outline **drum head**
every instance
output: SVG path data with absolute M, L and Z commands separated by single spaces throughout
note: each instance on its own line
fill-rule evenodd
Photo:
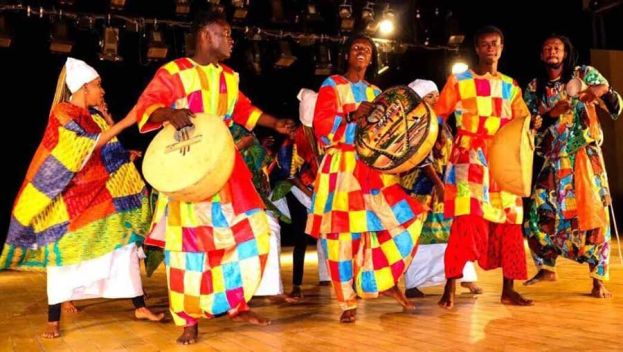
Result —
M 220 117 L 206 114 L 196 114 L 192 121 L 194 125 L 191 129 L 185 131 L 185 137 L 171 125 L 165 126 L 154 138 L 147 149 L 143 163 L 143 173 L 148 183 L 158 191 L 175 199 L 186 201 L 197 201 L 205 199 L 215 194 L 224 186 L 231 175 L 235 156 L 235 148 L 233 140 L 228 128 Z
M 375 107 L 367 117 L 358 122 L 355 144 L 357 152 L 361 160 L 371 167 L 386 173 L 400 173 L 411 169 L 419 164 L 431 151 L 436 139 L 438 130 L 438 123 L 433 110 L 407 86 L 396 86 L 381 93 L 373 102 Z

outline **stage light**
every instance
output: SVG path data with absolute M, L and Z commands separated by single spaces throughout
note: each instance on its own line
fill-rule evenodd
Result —
M 11 30 L 9 27 L 5 17 L 4 16 L 0 16 L 0 47 L 6 48 L 10 47 L 13 41 L 13 35 Z
M 64 7 L 72 7 L 75 3 L 77 1 L 73 0 L 58 0 L 58 2 L 59 6 Z
M 349 1 L 344 1 L 344 3 L 340 5 L 338 13 L 340 18 L 340 29 L 343 31 L 352 31 L 354 27 L 355 21 L 352 15 L 352 5 L 347 2 Z
M 241 22 L 245 20 L 248 15 L 248 1 L 238 0 L 232 0 L 232 5 L 234 6 L 233 19 L 234 21 Z
M 309 1 L 307 5 L 307 10 L 306 17 L 308 21 L 321 21 L 322 19 L 317 3 L 314 1 Z
M 373 22 L 374 20 L 375 14 L 374 10 L 375 4 L 373 1 L 368 1 L 364 6 L 362 9 L 361 18 L 364 22 L 364 23 Z
M 453 74 L 457 74 L 462 73 L 468 70 L 470 68 L 469 67 L 466 62 L 460 61 L 455 61 L 452 66 L 451 71 Z
M 49 50 L 53 53 L 66 55 L 71 53 L 74 44 L 72 40 L 70 39 L 69 34 L 68 24 L 64 20 L 60 20 L 60 21 L 54 24 L 52 29 L 51 36 L 51 42 L 49 48 Z
M 154 61 L 166 59 L 168 54 L 168 48 L 165 41 L 164 36 L 162 32 L 156 29 L 154 29 L 150 34 L 148 45 L 147 54 L 147 60 Z
M 119 10 L 117 11 L 123 10 L 126 4 L 126 0 L 110 0 L 110 9 L 113 10 Z
M 456 34 L 458 35 L 450 35 L 449 39 L 448 40 L 448 45 L 451 46 L 458 46 L 462 44 L 465 38 L 465 36 L 461 34 Z
M 190 1 L 188 0 L 175 0 L 176 8 L 176 14 L 179 16 L 187 16 L 190 12 Z
M 316 63 L 315 69 L 314 71 L 315 75 L 324 76 L 329 76 L 333 71 L 333 67 L 330 48 L 323 44 L 320 44 L 317 48 L 316 54 L 314 60 Z
M 286 68 L 292 65 L 298 58 L 292 54 L 291 48 L 289 42 L 285 40 L 279 41 L 279 55 L 277 60 L 274 66 L 277 68 Z
M 379 30 L 381 34 L 386 36 L 391 34 L 394 32 L 395 28 L 395 16 L 393 12 L 389 7 L 384 11 L 381 20 L 379 24 Z
M 101 47 L 101 51 L 99 55 L 100 60 L 111 61 L 115 62 L 122 61 L 122 57 L 118 54 L 119 40 L 119 29 L 114 27 L 106 27 L 104 30 L 103 40 L 100 43 Z

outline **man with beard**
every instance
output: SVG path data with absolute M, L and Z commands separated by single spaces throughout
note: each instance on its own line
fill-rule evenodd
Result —
M 571 43 L 567 37 L 551 34 L 542 45 L 540 58 L 544 65 L 542 73 L 528 84 L 524 98 L 533 116 L 541 115 L 548 127 L 538 134 L 537 149 L 544 158 L 544 163 L 536 182 L 525 230 L 535 264 L 540 271 L 524 285 L 531 285 L 541 281 L 556 281 L 556 259 L 559 255 L 581 263 L 588 263 L 593 284 L 591 295 L 598 298 L 613 297 L 603 284 L 609 277 L 610 231 L 610 221 L 607 210 L 611 201 L 603 159 L 600 146 L 604 136 L 595 111 L 596 104 L 602 103 L 613 118 L 617 118 L 621 109 L 620 96 L 610 88 L 608 82 L 595 68 L 588 66 L 575 66 L 575 54 Z M 572 79 L 581 80 L 586 87 L 577 98 L 568 96 L 565 88 Z

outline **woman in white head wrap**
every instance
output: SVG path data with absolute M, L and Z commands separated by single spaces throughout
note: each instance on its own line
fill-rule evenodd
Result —
M 48 322 L 42 337 L 53 338 L 60 336 L 60 321 L 61 303 L 66 302 L 65 311 L 75 311 L 72 300 L 101 297 L 108 298 L 132 298 L 137 319 L 162 320 L 163 314 L 154 314 L 145 307 L 140 275 L 139 260 L 140 245 L 150 220 L 150 215 L 145 186 L 128 153 L 114 137 L 124 129 L 136 122 L 133 112 L 113 126 L 104 110 L 104 93 L 98 73 L 83 61 L 68 58 L 60 77 L 45 133 L 18 194 L 12 213 L 7 239 L 0 261 L 0 269 L 47 270 Z
M 452 135 L 446 124 L 442 124 L 438 138 L 432 152 L 421 165 L 412 172 L 402 177 L 401 184 L 423 203 L 428 205 L 431 210 L 428 214 L 420 236 L 418 250 L 405 274 L 406 296 L 410 298 L 425 296 L 418 288 L 439 285 L 445 283 L 444 256 L 451 224 L 451 219 L 446 219 L 443 214 L 443 175 L 452 146 Z M 408 86 L 431 107 L 435 105 L 439 97 L 439 92 L 435 83 L 428 80 L 417 79 L 408 85 Z M 463 271 L 463 277 L 461 285 L 469 289 L 471 293 L 479 294 L 483 291 L 475 284 L 477 278 L 473 262 L 467 262 Z

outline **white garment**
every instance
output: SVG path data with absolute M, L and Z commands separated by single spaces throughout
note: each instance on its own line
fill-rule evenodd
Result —
M 271 233 L 269 243 L 269 251 L 267 260 L 259 287 L 255 291 L 255 296 L 270 296 L 283 294 L 284 290 L 280 272 L 280 256 L 281 252 L 280 241 L 280 226 L 277 219 L 275 217 L 271 212 L 267 212 L 269 225 Z
M 47 284 L 48 304 L 52 305 L 72 300 L 96 298 L 132 298 L 143 295 L 139 262 L 139 250 L 134 242 L 112 252 L 97 258 L 72 265 L 62 266 L 47 266 Z
M 68 57 L 66 61 L 65 67 L 66 73 L 65 82 L 68 88 L 72 94 L 79 90 L 83 86 L 88 83 L 98 78 L 99 74 L 95 71 L 96 70 L 84 62 L 84 61 Z
M 439 91 L 438 87 L 436 85 L 433 81 L 420 79 L 416 79 L 416 80 L 412 82 L 408 85 L 411 89 L 417 93 L 420 98 L 422 98 L 432 92 Z
M 312 127 L 315 107 L 318 94 L 314 91 L 309 89 L 303 88 L 298 93 L 297 97 L 300 102 L 299 107 L 299 118 L 302 124 L 308 127 Z
M 417 252 L 405 274 L 405 285 L 407 289 L 416 287 L 418 288 L 434 286 L 444 284 L 446 280 L 444 268 L 444 257 L 447 244 L 443 243 L 441 244 L 431 244 L 418 246 Z M 467 262 L 463 270 L 463 278 L 457 281 L 468 282 L 477 282 L 477 276 L 473 262 Z

